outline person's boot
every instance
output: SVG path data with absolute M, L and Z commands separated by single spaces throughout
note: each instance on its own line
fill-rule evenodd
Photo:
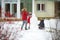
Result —
M 30 29 L 30 27 L 27 28 Z
M 25 27 L 25 30 L 27 30 L 27 27 Z

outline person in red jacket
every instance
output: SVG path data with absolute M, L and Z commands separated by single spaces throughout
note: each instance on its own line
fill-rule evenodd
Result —
M 12 17 L 14 15 L 10 14 L 10 10 L 9 12 L 8 10 L 5 14 L 6 17 Z
M 26 8 L 23 8 L 21 13 L 22 17 L 23 23 L 21 27 L 21 29 L 22 31 L 23 27 L 25 23 L 25 30 L 27 30 L 27 19 L 28 13 Z
M 29 14 L 27 18 L 28 25 L 29 25 L 28 29 L 30 29 L 30 18 L 32 17 L 32 13 L 30 11 Z

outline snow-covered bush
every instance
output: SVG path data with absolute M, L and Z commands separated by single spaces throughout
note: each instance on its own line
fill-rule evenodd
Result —
M 13 28 L 15 27 L 10 28 L 9 26 L 5 26 L 3 25 L 7 23 L 5 22 L 0 22 L 0 40 L 15 40 L 17 36 L 16 34 L 18 33 L 18 28 Z

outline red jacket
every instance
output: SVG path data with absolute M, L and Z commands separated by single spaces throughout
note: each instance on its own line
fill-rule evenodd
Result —
M 28 17 L 27 20 L 28 23 L 30 23 L 30 18 L 32 17 Z
M 22 20 L 27 20 L 28 12 L 26 11 L 22 11 Z

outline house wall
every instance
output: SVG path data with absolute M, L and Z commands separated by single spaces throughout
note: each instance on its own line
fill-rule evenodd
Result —
M 35 5 L 34 10 L 34 11 L 37 17 L 54 17 L 55 15 L 54 10 L 55 12 L 54 5 L 54 1 L 34 1 L 34 7 Z M 45 5 L 45 10 L 43 11 L 38 11 L 37 8 L 37 4 L 39 4 L 40 3 L 44 3 Z

